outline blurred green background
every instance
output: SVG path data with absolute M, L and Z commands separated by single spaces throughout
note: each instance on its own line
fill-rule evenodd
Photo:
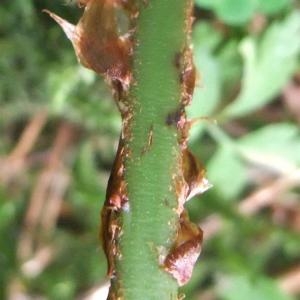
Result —
M 208 179 L 215 186 L 200 197 L 187 203 L 191 216 L 206 231 L 203 252 L 190 283 L 182 289 L 188 299 L 261 300 L 300 299 L 300 131 L 300 2 L 291 0 L 196 0 L 193 36 L 195 61 L 200 75 L 192 104 L 188 110 L 189 116 L 199 120 L 192 130 L 190 140 L 191 148 L 206 166 Z M 47 8 L 76 24 L 81 12 L 74 4 L 50 0 L 1 0 L 0 8 L 0 299 L 106 299 L 96 293 L 103 287 L 106 264 L 98 238 L 99 212 L 104 199 L 105 189 L 117 144 L 120 127 L 120 117 L 103 80 L 91 72 L 78 65 L 71 45 L 61 30 L 41 9 Z

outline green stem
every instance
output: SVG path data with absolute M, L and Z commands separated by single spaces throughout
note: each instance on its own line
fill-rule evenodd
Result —
M 187 282 L 191 276 L 194 265 L 201 251 L 202 230 L 189 221 L 184 205 L 191 197 L 204 191 L 209 187 L 202 167 L 187 149 L 187 137 L 190 124 L 186 118 L 185 108 L 191 100 L 195 82 L 195 73 L 189 41 L 192 4 L 191 0 L 89 0 L 78 2 L 85 5 L 84 13 L 76 26 L 51 12 L 46 11 L 63 29 L 72 43 L 79 61 L 85 66 L 104 76 L 111 83 L 118 106 L 122 115 L 123 126 L 118 150 L 107 188 L 106 200 L 102 212 L 102 234 L 104 249 L 108 259 L 108 275 L 112 278 L 109 299 L 114 300 L 156 299 L 167 300 L 178 299 L 177 288 Z M 120 38 L 115 3 L 129 15 L 130 27 L 130 35 Z
M 134 37 L 133 84 L 129 92 L 128 98 L 132 106 L 132 114 L 129 125 L 130 139 L 125 141 L 129 155 L 124 161 L 125 169 L 124 179 L 126 183 L 129 202 L 129 210 L 122 212 L 122 232 L 119 243 L 120 258 L 116 261 L 116 276 L 113 281 L 111 294 L 117 295 L 127 300 L 156 299 L 168 300 L 177 298 L 178 285 L 174 278 L 161 267 L 159 261 L 160 249 L 170 250 L 176 236 L 179 220 L 176 210 L 178 203 L 178 196 L 172 186 L 174 184 L 172 176 L 176 171 L 180 157 L 179 135 L 176 126 L 170 126 L 167 121 L 170 114 L 177 111 L 182 101 L 182 91 L 180 79 L 180 70 L 176 64 L 176 57 L 183 51 L 187 44 L 186 20 L 189 4 L 187 0 L 157 0 L 141 1 L 139 6 L 140 10 Z

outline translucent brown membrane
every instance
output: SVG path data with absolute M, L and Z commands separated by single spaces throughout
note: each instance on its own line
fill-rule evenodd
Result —
M 130 66 L 131 43 L 129 37 L 119 37 L 115 11 L 115 1 L 107 0 L 91 0 L 89 1 L 79 1 L 78 4 L 85 7 L 83 15 L 76 26 L 72 24 L 53 13 L 45 10 L 62 28 L 72 43 L 79 61 L 82 65 L 90 69 L 94 70 L 97 74 L 102 75 L 109 81 L 119 81 L 124 89 L 127 90 L 131 79 Z

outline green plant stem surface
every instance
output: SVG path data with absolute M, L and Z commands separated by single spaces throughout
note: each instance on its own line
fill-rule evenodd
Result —
M 120 282 L 125 300 L 158 299 L 164 300 L 177 299 L 177 283 L 159 264 L 159 254 L 162 249 L 169 250 L 173 243 L 176 235 L 178 217 L 175 210 L 178 205 L 176 193 L 172 187 L 172 175 L 176 172 L 180 153 L 177 128 L 166 124 L 167 115 L 178 109 L 181 100 L 180 71 L 176 65 L 176 57 L 183 49 L 186 44 L 185 20 L 187 5 L 187 0 L 152 0 L 150 1 L 140 1 L 140 8 L 135 39 L 133 70 L 134 82 L 129 94 L 129 99 L 133 105 L 133 116 L 130 127 L 131 136 L 130 140 L 125 142 L 129 148 L 129 155 L 125 162 L 125 180 L 127 185 L 130 209 L 122 215 L 123 224 L 120 245 L 121 258 L 117 263 L 117 277 Z

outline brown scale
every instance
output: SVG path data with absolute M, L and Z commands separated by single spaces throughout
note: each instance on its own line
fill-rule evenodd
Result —
M 210 187 L 210 185 L 205 177 L 205 170 L 193 154 L 185 147 L 182 151 L 180 166 L 181 172 L 175 176 L 174 175 L 175 188 L 178 200 L 178 205 L 176 212 L 179 217 L 179 225 L 175 241 L 169 253 L 166 257 L 163 265 L 164 269 L 174 277 L 180 286 L 188 282 L 192 274 L 193 268 L 200 254 L 201 250 L 202 237 L 203 235 L 202 231 L 197 225 L 190 222 L 188 215 L 184 207 L 185 202 L 196 195 L 202 193 Z
M 192 29 L 192 25 L 195 19 L 193 12 L 194 8 L 194 1 L 192 0 L 188 0 L 187 3 L 186 9 L 185 26 L 186 33 L 189 41 L 190 43 L 190 38 Z
M 187 149 L 186 149 L 182 151 L 183 155 L 183 175 L 188 187 L 186 197 L 186 201 L 190 200 L 190 199 L 196 195 L 201 194 L 209 188 L 211 187 L 211 186 L 205 177 L 205 169 L 204 167 L 194 155 Z
M 175 125 L 178 131 L 179 143 L 181 151 L 181 156 L 179 162 L 179 173 L 173 176 L 173 181 L 178 201 L 178 205 L 176 212 L 179 217 L 179 225 L 175 240 L 171 249 L 164 261 L 163 268 L 176 279 L 179 286 L 186 284 L 191 277 L 194 266 L 200 254 L 203 235 L 202 231 L 197 225 L 190 222 L 188 215 L 184 207 L 185 202 L 194 196 L 203 192 L 210 187 L 208 182 L 205 177 L 205 169 L 188 149 L 188 134 L 192 123 L 186 118 L 185 107 L 191 102 L 196 80 L 196 73 L 193 61 L 191 48 L 187 47 L 180 53 L 175 53 L 174 65 L 180 71 L 181 95 L 181 103 L 177 110 L 168 114 L 166 118 L 166 123 L 168 126 Z M 191 24 L 191 22 L 187 26 L 188 28 Z
M 111 173 L 108 183 L 106 194 L 106 199 L 102 210 L 101 217 L 101 226 L 100 237 L 103 243 L 103 247 L 108 261 L 108 269 L 107 274 L 110 278 L 114 275 L 115 269 L 115 259 L 119 256 L 118 241 L 119 237 L 121 233 L 121 226 L 120 215 L 121 211 L 129 209 L 128 204 L 129 206 L 127 195 L 126 187 L 125 182 L 123 177 L 124 169 L 123 161 L 124 157 L 125 149 L 122 141 L 120 138 L 118 149 Z
M 124 90 L 128 90 L 131 79 L 130 64 L 132 48 L 131 42 L 129 36 L 120 37 L 118 33 L 118 29 L 116 17 L 116 8 L 117 2 L 112 0 L 79 0 L 78 5 L 85 7 L 83 15 L 76 26 L 61 18 L 53 13 L 45 10 L 62 28 L 72 43 L 78 59 L 83 66 L 93 70 L 98 74 L 103 75 L 110 81 L 120 81 Z
M 182 150 L 180 166 L 181 170 L 180 174 L 176 175 L 174 178 L 175 186 L 175 190 L 177 195 L 178 201 L 178 207 L 176 211 L 179 216 L 184 209 L 184 204 L 188 201 L 193 197 L 204 192 L 211 187 L 208 181 L 205 177 L 205 169 L 195 156 L 186 148 Z
M 176 240 L 169 254 L 165 258 L 163 266 L 165 270 L 173 276 L 177 280 L 179 287 L 187 283 L 191 277 L 194 266 L 199 256 L 200 255 L 203 237 L 203 233 L 201 229 L 196 225 L 192 223 L 189 219 L 186 211 L 183 211 L 180 217 L 179 223 L 180 222 Z
M 166 116 L 165 123 L 169 126 L 175 125 L 178 130 L 178 141 L 181 149 L 187 149 L 189 131 L 191 127 L 192 123 L 187 118 L 185 110 L 185 107 L 191 103 L 194 90 L 197 78 L 196 70 L 193 61 L 193 57 L 192 50 L 189 46 L 185 46 L 183 50 L 174 54 L 173 65 L 178 70 L 179 74 L 179 79 L 181 86 L 181 102 L 177 109 L 171 112 Z
M 186 107 L 182 104 L 180 104 L 177 109 L 167 114 L 167 115 L 165 119 L 165 124 L 168 126 L 174 126 L 177 128 L 178 136 L 178 143 L 180 147 L 182 150 L 187 148 L 188 144 L 188 139 L 189 131 L 191 126 L 191 122 L 187 119 L 186 113 L 184 107 Z
M 192 51 L 190 47 L 186 47 L 186 48 L 183 52 L 182 57 L 181 76 L 180 78 L 182 86 L 182 102 L 185 107 L 191 103 L 194 90 L 196 82 L 196 70 L 193 61 L 193 56 Z

